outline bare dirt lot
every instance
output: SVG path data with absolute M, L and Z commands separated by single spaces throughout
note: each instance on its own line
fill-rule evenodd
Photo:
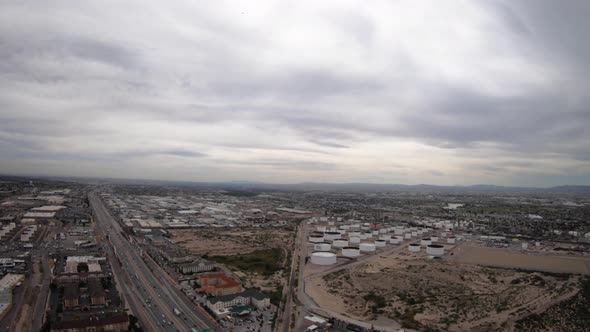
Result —
M 242 256 L 252 254 L 256 255 L 255 251 L 278 248 L 282 251 L 280 262 L 272 262 L 284 268 L 290 258 L 289 254 L 292 250 L 295 232 L 287 229 L 273 229 L 252 228 L 236 230 L 231 229 L 183 230 L 172 231 L 172 240 L 193 254 L 201 256 L 234 256 L 238 259 Z M 282 269 L 270 275 L 258 272 L 253 269 L 240 269 L 228 264 L 227 266 L 242 279 L 245 288 L 256 287 L 264 291 L 274 292 L 281 288 L 285 281 L 285 275 Z
M 172 241 L 183 247 L 193 254 L 198 255 L 224 256 L 249 253 L 259 249 L 274 248 L 291 248 L 293 244 L 294 232 L 283 229 L 272 229 L 250 228 L 252 229 L 228 230 L 218 229 L 196 230 L 179 230 L 171 231 L 173 236 Z
M 579 291 L 580 277 L 573 275 L 520 271 L 503 268 L 486 267 L 426 258 L 424 254 L 395 253 L 387 256 L 376 256 L 365 263 L 329 274 L 310 277 L 306 284 L 306 291 L 320 307 L 339 312 L 359 320 L 368 320 L 381 317 L 399 321 L 405 328 L 416 329 L 429 328 L 442 331 L 503 331 L 511 328 L 513 323 L 520 318 L 544 310 L 549 306 L 573 296 Z
M 563 273 L 590 274 L 590 257 L 559 255 L 544 253 L 539 253 L 531 252 L 527 253 L 515 251 L 509 249 L 486 247 L 466 243 L 457 247 L 454 251 L 452 256 L 446 256 L 447 260 L 460 263 L 476 264 L 490 266 L 531 270 Z

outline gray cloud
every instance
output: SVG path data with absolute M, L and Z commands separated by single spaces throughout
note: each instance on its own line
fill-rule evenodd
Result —
M 78 160 L 94 172 L 132 165 L 155 177 L 168 177 L 170 167 L 187 170 L 182 174 L 198 181 L 213 175 L 220 179 L 253 179 L 261 175 L 239 168 L 255 166 L 272 173 L 272 181 L 281 181 L 281 176 L 304 181 L 330 180 L 348 182 L 370 179 L 385 181 L 456 183 L 463 181 L 505 183 L 511 181 L 542 185 L 568 179 L 567 174 L 575 169 L 575 180 L 590 184 L 590 131 L 586 130 L 590 120 L 590 45 L 583 40 L 589 28 L 590 5 L 583 0 L 557 4 L 551 1 L 506 0 L 442 5 L 411 1 L 339 4 L 326 5 L 309 2 L 293 5 L 259 2 L 250 3 L 246 15 L 231 6 L 203 6 L 177 2 L 166 5 L 134 1 L 109 8 L 98 2 L 54 2 L 41 7 L 33 2 L 6 2 L 0 5 L 0 153 L 12 159 L 0 165 L 0 172 L 19 172 L 18 164 L 33 160 L 42 168 L 44 162 L 64 161 L 63 172 L 76 169 Z M 387 172 L 393 160 L 405 173 L 399 179 Z M 542 182 L 542 166 L 554 180 Z M 132 23 L 120 15 L 133 12 Z M 206 170 L 210 173 L 195 173 L 192 169 Z M 137 171 L 117 174 L 133 176 Z

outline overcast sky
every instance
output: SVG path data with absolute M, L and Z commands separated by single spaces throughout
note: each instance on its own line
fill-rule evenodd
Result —
M 423 183 L 448 185 L 486 183 L 502 185 L 546 186 L 590 183 L 590 2 L 541 0 L 469 1 L 316 1 L 45 1 L 5 0 L 0 3 L 0 173 L 210 181 L 248 180 L 278 183 L 315 182 Z

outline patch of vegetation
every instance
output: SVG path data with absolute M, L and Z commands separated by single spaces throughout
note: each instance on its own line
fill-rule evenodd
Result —
M 373 314 L 377 314 L 382 313 L 381 307 L 382 308 L 383 308 L 387 306 L 387 302 L 385 298 L 382 296 L 378 295 L 373 292 L 369 293 L 363 297 L 366 301 L 374 303 L 371 306 L 371 311 Z
M 582 282 L 581 289 L 578 294 L 571 298 L 561 302 L 551 307 L 541 314 L 533 314 L 516 322 L 515 331 L 545 331 L 549 330 L 560 331 L 590 331 L 590 325 L 588 324 L 590 317 L 590 279 L 587 278 Z
M 246 254 L 242 254 L 230 256 L 209 256 L 209 260 L 235 268 L 244 272 L 260 273 L 266 276 L 269 276 L 282 269 L 283 255 L 283 251 L 279 248 L 272 248 L 270 249 L 265 249 L 259 250 Z

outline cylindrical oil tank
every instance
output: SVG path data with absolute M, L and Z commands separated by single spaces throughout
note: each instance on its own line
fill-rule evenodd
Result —
M 359 244 L 361 240 L 361 238 L 359 237 L 350 237 L 349 239 L 349 243 L 352 244 Z
M 310 260 L 312 264 L 321 265 L 332 265 L 336 263 L 337 262 L 337 258 L 335 254 L 328 252 L 313 252 Z
M 359 246 L 361 252 L 372 252 L 376 250 L 376 248 L 375 244 L 371 243 L 361 243 Z
M 383 240 L 377 240 L 374 242 L 376 247 L 385 247 L 387 242 Z
M 447 243 L 452 244 L 454 244 L 456 242 L 456 238 L 454 237 L 448 237 L 447 239 Z
M 381 234 L 386 234 L 387 233 L 387 229 L 383 229 L 385 228 L 381 229 L 378 231 L 380 235 Z
M 324 235 L 325 240 L 331 241 L 334 240 L 339 239 L 341 238 L 341 234 L 338 232 L 325 232 Z
M 411 239 L 412 237 L 411 233 L 406 233 L 404 237 L 406 238 L 404 239 Z
M 418 235 L 417 231 L 412 231 L 411 234 L 412 238 L 413 237 L 419 236 Z
M 314 243 L 319 243 L 324 242 L 324 236 L 322 235 L 313 235 L 309 236 L 309 242 Z
M 363 233 L 364 237 L 364 239 L 371 239 L 373 236 L 373 234 L 371 233 Z
M 442 245 L 434 244 L 430 244 L 432 245 L 428 245 L 426 249 L 427 253 L 428 254 L 434 256 L 440 256 L 444 255 L 444 246 Z
M 420 250 L 420 245 L 417 243 L 411 243 L 413 244 L 409 244 L 408 248 L 410 252 L 419 252 Z
M 342 229 L 336 231 L 342 235 L 346 234 L 346 230 L 340 230 Z
M 394 234 L 396 235 L 400 235 L 404 234 L 404 229 L 395 229 Z
M 326 226 L 317 226 L 316 229 L 318 232 L 325 232 L 326 230 Z
M 372 231 L 372 235 L 376 235 L 375 236 L 379 235 L 379 231 Z
M 349 237 L 360 237 L 361 233 L 362 232 L 355 231 L 351 231 L 353 232 L 349 232 Z
M 314 244 L 314 251 L 329 251 L 331 250 L 331 246 L 329 243 L 325 243 L 325 242 L 323 243 L 318 243 Z
M 347 240 L 337 239 L 333 241 L 332 246 L 335 248 L 342 248 L 348 246 L 348 242 Z
M 379 238 L 380 240 L 389 241 L 391 239 L 391 235 L 385 234 L 381 235 Z
M 432 242 L 431 238 L 424 238 L 420 241 L 420 245 L 424 246 L 428 246 L 428 245 L 432 244 Z
M 328 224 L 329 226 L 333 226 L 335 224 L 334 221 L 329 221 Z
M 403 242 L 404 238 L 404 236 L 402 235 L 397 235 L 393 237 L 400 240 L 400 242 Z
M 339 226 L 339 229 L 344 230 L 349 230 L 350 228 L 350 226 L 348 225 L 343 225 Z
M 341 252 L 342 256 L 349 257 L 356 257 L 360 256 L 360 249 L 356 247 L 344 247 Z
M 437 242 L 439 240 L 438 236 L 431 236 L 432 243 L 433 242 Z
M 444 237 L 448 236 L 447 235 L 447 232 L 441 232 L 441 236 Z
M 390 239 L 390 244 L 400 244 L 402 241 L 398 238 L 394 238 Z

